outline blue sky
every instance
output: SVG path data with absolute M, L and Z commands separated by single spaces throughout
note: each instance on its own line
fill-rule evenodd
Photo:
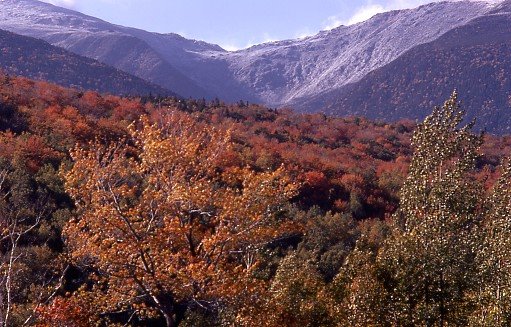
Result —
M 396 9 L 411 8 L 434 0 L 291 0 L 43 0 L 54 4 L 67 7 L 114 23 L 162 33 L 173 32 L 191 38 L 218 44 L 227 49 L 233 50 L 264 42 L 301 37 L 314 34 L 321 30 L 333 28 L 341 24 L 352 24 L 369 18 L 376 13 Z

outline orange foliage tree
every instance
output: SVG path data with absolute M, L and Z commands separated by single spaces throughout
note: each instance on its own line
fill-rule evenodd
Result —
M 75 163 L 73 168 L 65 173 L 66 189 L 76 202 L 78 217 L 69 222 L 64 232 L 72 257 L 79 264 L 89 266 L 96 270 L 101 287 L 91 287 L 88 291 L 99 292 L 106 312 L 129 310 L 142 316 L 146 313 L 156 314 L 165 319 L 168 326 L 176 326 L 190 303 L 203 304 L 229 299 L 239 292 L 257 293 L 260 285 L 249 273 L 257 266 L 256 252 L 272 241 L 289 233 L 294 229 L 293 223 L 281 214 L 283 207 L 296 192 L 297 187 L 292 183 L 282 167 L 274 171 L 260 172 L 230 164 L 226 159 L 230 150 L 229 134 L 200 123 L 174 111 L 157 124 L 151 124 L 148 119 L 142 119 L 138 128 L 131 126 L 131 139 L 106 146 L 99 143 L 91 143 L 88 149 L 77 148 L 71 153 Z

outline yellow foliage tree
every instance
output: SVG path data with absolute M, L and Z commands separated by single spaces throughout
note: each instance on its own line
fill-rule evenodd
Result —
M 97 269 L 103 286 L 90 289 L 100 292 L 105 311 L 133 310 L 140 315 L 153 312 L 164 318 L 168 326 L 177 326 L 190 302 L 202 305 L 221 299 L 228 299 L 240 292 L 255 292 L 259 285 L 249 274 L 257 265 L 255 253 L 269 242 L 284 235 L 294 227 L 292 223 L 278 214 L 297 190 L 282 168 L 269 172 L 257 172 L 248 168 L 232 166 L 226 160 L 230 147 L 229 134 L 199 123 L 177 112 L 172 112 L 156 125 L 143 118 L 137 127 L 131 126 L 131 140 L 106 146 L 98 142 L 90 144 L 88 149 L 76 148 L 72 153 L 75 164 L 65 175 L 67 192 L 76 200 L 78 216 L 66 226 L 65 235 L 72 258 L 81 264 Z

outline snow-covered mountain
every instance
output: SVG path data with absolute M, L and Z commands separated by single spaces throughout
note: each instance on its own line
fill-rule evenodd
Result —
M 379 14 L 364 22 L 349 26 L 343 26 L 302 39 L 282 41 L 263 44 L 239 51 L 229 52 L 216 45 L 200 41 L 186 39 L 176 34 L 160 34 L 112 24 L 77 12 L 34 0 L 2 0 L 0 4 L 0 28 L 24 35 L 40 38 L 78 54 L 98 60 L 172 90 L 184 96 L 205 97 L 215 96 L 230 101 L 242 99 L 259 102 L 273 106 L 287 105 L 360 80 L 370 72 L 391 62 L 413 47 L 434 40 L 446 32 L 492 10 L 495 5 L 488 2 L 475 1 L 437 2 L 413 9 L 395 11 Z
M 188 77 L 165 60 L 161 54 L 150 46 L 147 42 L 153 41 L 155 37 L 161 37 L 161 42 L 175 44 L 183 53 L 189 49 L 202 49 L 207 43 L 186 40 L 185 45 L 174 40 L 185 40 L 175 35 L 156 35 L 151 39 L 152 34 L 147 32 L 123 27 L 108 23 L 99 19 L 70 10 L 35 0 L 2 0 L 0 4 L 0 28 L 19 34 L 42 39 L 52 44 L 66 49 L 72 52 L 100 61 L 164 87 L 184 96 L 208 96 L 208 92 L 197 85 Z M 211 49 L 220 49 L 213 45 Z M 165 39 L 173 40 L 166 42 Z
M 465 2 L 442 2 L 425 5 L 415 9 L 394 11 L 379 14 L 364 22 L 349 26 L 343 26 L 300 40 L 293 40 L 260 45 L 242 51 L 220 55 L 228 62 L 237 79 L 252 90 L 269 104 L 280 105 L 297 101 L 359 80 L 368 73 L 392 61 L 408 50 L 420 44 L 432 41 L 447 31 L 487 12 L 492 7 L 484 2 Z
M 433 106 L 442 104 L 454 89 L 458 89 L 467 120 L 475 120 L 477 129 L 485 129 L 491 133 L 504 134 L 511 134 L 511 0 L 509 0 L 487 14 L 449 31 L 435 40 L 415 47 L 388 64 L 369 73 L 357 82 L 314 96 L 299 104 L 299 109 L 307 112 L 311 108 L 320 108 L 324 112 L 331 115 L 346 115 L 363 116 L 373 119 L 393 121 L 403 118 L 422 119 L 430 113 Z

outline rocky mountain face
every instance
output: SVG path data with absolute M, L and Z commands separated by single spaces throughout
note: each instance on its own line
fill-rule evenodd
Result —
M 92 59 L 80 56 L 58 47 L 53 46 L 46 42 L 41 40 L 12 33 L 0 29 L 0 69 L 6 73 L 53 82 L 65 86 L 120 95 L 174 95 L 176 94 L 161 87 Z
M 218 46 L 199 41 L 189 40 L 174 34 L 161 34 L 115 25 L 80 13 L 33 0 L 5 0 L 0 3 L 0 27 L 21 34 L 44 39 L 52 44 L 100 61 L 165 87 L 185 96 L 215 96 L 232 101 L 243 99 L 278 106 L 356 81 L 369 72 L 390 62 L 407 50 L 419 44 L 431 41 L 452 28 L 463 24 L 489 10 L 489 6 L 482 2 L 449 2 L 435 3 L 410 10 L 395 11 L 377 15 L 365 22 L 350 26 L 344 26 L 303 39 L 277 42 L 260 45 L 236 52 L 227 52 Z
M 332 30 L 323 32 L 308 38 L 262 45 L 238 52 L 223 55 L 230 64 L 231 69 L 237 78 L 254 91 L 270 105 L 279 105 L 293 103 L 328 90 L 337 88 L 357 81 L 373 70 L 383 66 L 413 47 L 433 40 L 454 27 L 462 25 L 487 11 L 487 4 L 480 2 L 443 2 L 426 5 L 412 10 L 395 11 L 379 14 L 364 22 L 349 26 L 342 26 Z
M 335 115 L 360 115 L 375 119 L 390 121 L 405 118 L 423 118 L 430 113 L 433 105 L 441 105 L 454 89 L 458 90 L 469 120 L 475 119 L 477 127 L 493 133 L 506 134 L 511 133 L 511 5 L 511 1 L 507 1 L 487 14 L 449 31 L 436 40 L 413 48 L 392 62 L 369 73 L 357 82 L 323 93 L 296 105 L 305 112 L 313 108 L 321 108 L 324 112 Z
M 160 34 L 112 24 L 80 13 L 33 0 L 0 0 L 0 28 L 39 38 L 78 54 L 95 59 L 172 90 L 186 97 L 218 97 L 227 101 L 246 100 L 272 106 L 290 106 L 303 111 L 325 111 L 339 115 L 362 114 L 376 118 L 392 119 L 400 117 L 418 118 L 424 115 L 423 106 L 438 103 L 437 99 L 452 91 L 453 86 L 458 87 L 462 96 L 465 88 L 468 97 L 479 97 L 469 104 L 489 106 L 489 98 L 477 89 L 479 83 L 492 85 L 497 68 L 486 70 L 475 64 L 485 53 L 480 52 L 488 44 L 481 41 L 495 40 L 491 47 L 496 52 L 498 47 L 495 34 L 511 36 L 502 26 L 510 23 L 505 16 L 500 24 L 484 23 L 496 16 L 504 16 L 510 6 L 509 2 L 461 1 L 434 2 L 414 9 L 393 11 L 379 14 L 364 22 L 349 26 L 342 26 L 307 38 L 267 43 L 239 51 L 229 52 L 216 45 L 200 41 L 186 39 L 176 34 Z M 416 93 L 418 98 L 430 96 L 427 101 L 405 102 L 399 100 L 407 97 L 401 95 L 405 90 Z M 499 97 L 492 103 L 505 103 L 506 82 L 491 95 Z M 441 73 L 451 67 L 467 68 L 466 74 L 448 75 Z M 415 75 L 423 84 L 403 82 Z M 500 67 L 505 69 L 507 62 L 499 53 Z M 470 30 L 474 25 L 485 30 L 486 36 L 482 37 L 481 30 Z M 432 94 L 434 88 L 443 89 Z M 488 69 L 492 65 L 485 61 Z

